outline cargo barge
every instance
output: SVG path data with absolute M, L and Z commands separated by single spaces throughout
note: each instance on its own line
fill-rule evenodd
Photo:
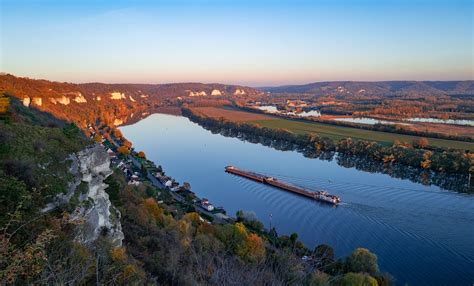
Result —
M 277 188 L 282 189 L 306 197 L 316 200 L 336 205 L 341 202 L 340 197 L 332 195 L 325 191 L 319 191 L 313 192 L 291 184 L 284 182 L 272 177 L 267 176 L 252 172 L 239 169 L 233 166 L 229 166 L 225 167 L 225 172 L 226 172 L 256 181 L 260 183 L 267 184 Z

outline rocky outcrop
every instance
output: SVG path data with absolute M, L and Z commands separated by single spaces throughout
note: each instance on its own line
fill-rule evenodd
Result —
M 64 194 L 58 196 L 56 200 L 48 205 L 42 212 L 49 211 L 59 205 L 74 202 L 78 202 L 70 216 L 69 220 L 77 225 L 77 229 L 76 240 L 83 244 L 89 244 L 97 239 L 101 235 L 107 236 L 112 243 L 117 246 L 121 246 L 124 236 L 121 228 L 120 217 L 120 213 L 111 203 L 108 195 L 105 191 L 107 185 L 103 181 L 112 173 L 109 156 L 103 147 L 99 145 L 94 145 L 70 156 L 71 165 L 70 168 L 70 173 L 74 176 L 74 180 L 69 184 L 68 191 Z
M 24 106 L 29 107 L 31 101 L 30 97 L 24 97 L 22 101 Z
M 56 101 L 61 104 L 66 105 L 68 105 L 70 103 L 70 99 L 68 97 L 64 96 L 58 98 L 56 98 Z
M 37 105 L 38 106 L 42 106 L 42 98 L 40 97 L 34 97 L 32 100 L 33 104 Z
M 214 96 L 221 96 L 222 94 L 223 93 L 219 90 L 217 89 L 213 89 L 215 90 L 212 90 L 211 95 Z
M 114 92 L 110 93 L 111 97 L 110 98 L 114 100 L 118 100 L 125 99 L 125 94 L 120 92 Z
M 80 93 L 78 93 L 78 94 L 74 99 L 75 102 L 78 103 L 87 103 L 87 101 L 84 96 Z
M 238 88 L 237 88 L 234 93 L 234 95 L 244 95 L 246 94 L 245 90 Z
M 123 124 L 123 120 L 119 119 L 114 119 L 113 125 L 116 126 L 122 125 Z M 132 116 L 133 118 L 133 113 Z
M 191 97 L 204 96 L 206 96 L 207 95 L 205 91 L 199 91 L 193 92 L 195 91 L 190 91 L 188 95 Z

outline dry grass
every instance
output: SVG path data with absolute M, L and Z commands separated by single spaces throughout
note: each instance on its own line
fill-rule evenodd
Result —
M 267 115 L 235 110 L 230 108 L 218 107 L 195 107 L 191 109 L 197 114 L 217 118 L 224 118 L 231 121 L 238 122 L 246 122 L 256 124 L 263 127 L 278 129 L 286 129 L 297 134 L 302 134 L 313 133 L 324 137 L 328 137 L 336 141 L 345 138 L 350 137 L 354 139 L 363 140 L 376 141 L 385 145 L 392 145 L 395 140 L 411 143 L 416 139 L 421 138 L 417 136 L 406 135 L 394 133 L 382 132 L 348 127 L 312 122 L 304 122 L 285 119 Z M 470 142 L 465 142 L 453 140 L 448 140 L 433 138 L 429 138 L 430 145 L 435 146 L 453 148 L 463 150 L 474 150 L 474 143 Z
M 247 112 L 243 111 L 239 111 L 230 109 L 215 107 L 195 107 L 191 109 L 195 113 L 200 115 L 205 116 L 216 118 L 224 118 L 227 120 L 237 122 L 259 121 L 262 120 L 274 120 L 275 118 L 267 115 Z

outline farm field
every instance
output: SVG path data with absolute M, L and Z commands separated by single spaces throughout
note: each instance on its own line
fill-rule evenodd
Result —
M 268 115 L 248 112 L 244 111 L 234 110 L 229 108 L 211 107 L 193 107 L 192 110 L 195 113 L 200 115 L 207 116 L 215 118 L 223 118 L 230 121 L 239 122 L 260 121 L 271 120 L 275 120 L 276 118 Z
M 375 141 L 385 145 L 391 145 L 396 140 L 410 143 L 421 137 L 393 133 L 374 131 L 348 127 L 312 122 L 304 122 L 293 120 L 284 119 L 267 115 L 216 107 L 199 107 L 192 110 L 202 115 L 217 118 L 223 118 L 227 120 L 238 122 L 244 122 L 257 124 L 263 127 L 278 129 L 286 129 L 297 134 L 315 133 L 323 137 L 328 137 L 336 141 L 345 138 L 350 137 L 354 139 Z M 474 143 L 460 141 L 432 138 L 428 138 L 430 145 L 434 146 L 459 149 L 464 150 L 474 150 Z

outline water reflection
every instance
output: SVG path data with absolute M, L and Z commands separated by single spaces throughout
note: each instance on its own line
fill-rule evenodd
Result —
M 441 173 L 394 163 L 390 164 L 385 164 L 367 157 L 342 154 L 334 152 L 325 152 L 321 151 L 316 153 L 311 150 L 303 149 L 299 148 L 298 146 L 286 141 L 273 140 L 265 137 L 244 133 L 230 129 L 206 126 L 200 126 L 215 134 L 219 134 L 226 137 L 233 137 L 256 144 L 260 144 L 282 151 L 296 151 L 301 153 L 308 158 L 315 158 L 328 161 L 332 161 L 335 157 L 338 165 L 347 168 L 354 168 L 361 171 L 375 173 L 387 174 L 394 178 L 405 179 L 428 186 L 433 184 L 445 190 L 468 193 L 468 176 L 463 174 Z
M 474 196 L 452 192 L 441 191 L 438 187 L 422 185 L 413 181 L 437 181 L 437 176 L 411 171 L 399 166 L 386 166 L 358 157 L 343 156 L 335 153 L 309 153 L 305 150 L 298 150 L 292 144 L 250 137 L 227 130 L 213 130 L 214 134 L 191 122 L 187 118 L 156 114 L 131 126 L 122 127 L 122 132 L 140 150 L 144 150 L 148 158 L 162 165 L 167 174 L 181 182 L 188 181 L 198 196 L 205 197 L 218 206 L 222 206 L 232 215 L 238 210 L 253 210 L 260 220 L 269 226 L 269 213 L 273 217 L 272 222 L 280 234 L 298 233 L 301 240 L 309 247 L 324 243 L 333 245 L 337 256 L 346 255 L 357 247 L 365 247 L 377 253 L 381 269 L 395 275 L 398 285 L 470 285 L 474 276 L 474 234 L 471 229 L 474 224 Z M 313 201 L 274 188 L 225 173 L 224 166 L 231 165 L 280 178 L 291 183 L 310 188 L 322 188 L 342 197 L 343 203 L 336 208 L 323 206 Z M 399 174 L 412 180 L 396 179 Z

